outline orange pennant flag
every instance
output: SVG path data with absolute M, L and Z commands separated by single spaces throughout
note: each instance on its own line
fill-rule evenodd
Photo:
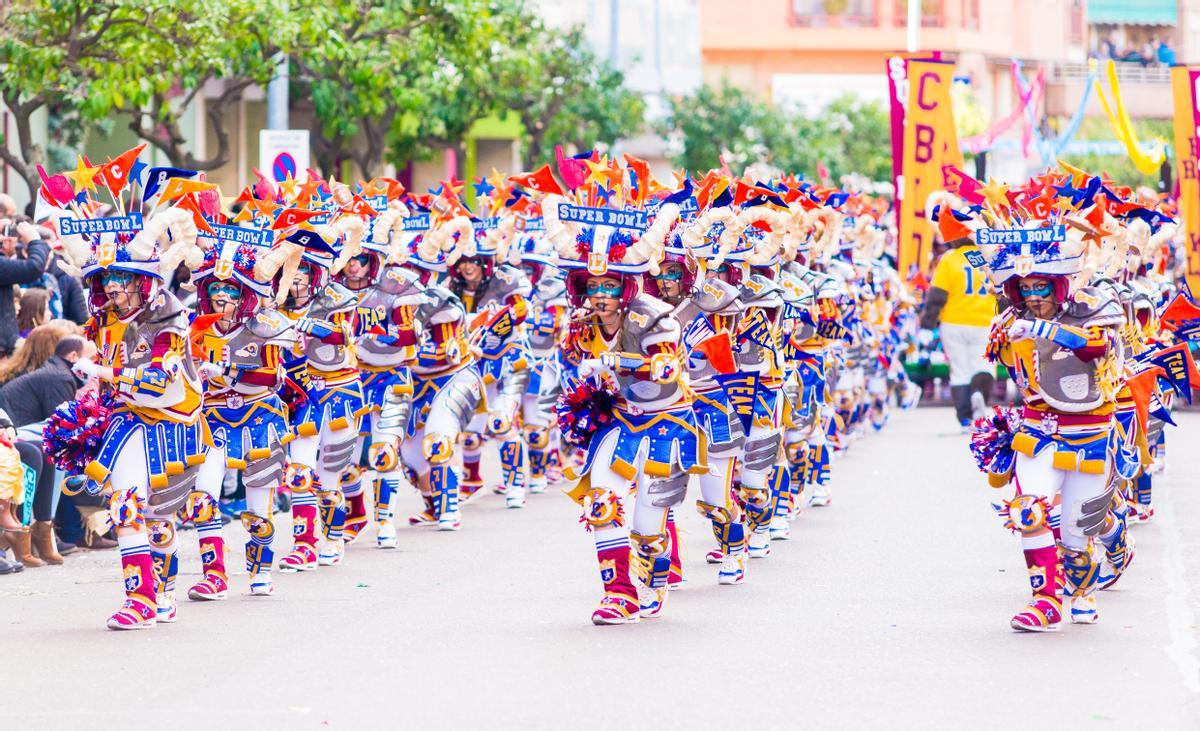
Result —
M 159 202 L 171 201 L 187 195 L 217 188 L 215 183 L 195 180 L 179 177 L 174 177 L 169 180 L 160 195 Z
M 1150 399 L 1156 387 L 1158 375 L 1164 373 L 1161 367 L 1152 366 L 1143 371 L 1127 378 L 1126 382 L 1129 388 L 1131 397 L 1134 403 L 1139 423 L 1145 429 L 1149 423 L 1149 405 Z
M 129 176 L 136 161 L 141 152 L 146 148 L 147 143 L 143 143 L 137 147 L 125 152 L 101 166 L 99 174 L 101 181 L 115 197 L 120 192 L 129 184 Z
M 967 226 L 957 219 L 952 210 L 947 207 L 943 207 L 938 213 L 938 229 L 944 242 L 948 244 L 963 239 L 968 239 L 972 236 L 972 232 Z

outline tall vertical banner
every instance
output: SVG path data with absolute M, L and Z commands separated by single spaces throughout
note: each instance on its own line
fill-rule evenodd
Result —
M 1172 80 L 1174 103 L 1175 152 L 1178 162 L 1179 210 L 1186 231 L 1187 281 L 1193 293 L 1200 292 L 1200 180 L 1197 168 L 1197 139 L 1200 132 L 1200 67 L 1188 67 L 1178 66 L 1172 68 Z
M 897 271 L 907 279 L 919 272 L 928 274 L 932 252 L 933 226 L 925 218 L 925 203 L 931 193 L 952 186 L 958 178 L 948 171 L 950 167 L 963 168 L 963 160 L 956 134 L 951 103 L 951 87 L 955 65 L 936 61 L 910 59 L 905 62 L 904 84 L 897 84 L 893 69 L 889 60 L 889 85 L 895 97 L 892 106 L 893 145 L 901 139 L 901 150 L 892 150 L 901 164 L 896 178 L 898 238 Z M 902 110 L 903 119 L 897 120 L 896 115 L 904 85 L 907 85 L 907 98 Z

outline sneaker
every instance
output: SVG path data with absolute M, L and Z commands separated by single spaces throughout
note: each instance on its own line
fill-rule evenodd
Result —
M 817 483 L 813 485 L 812 493 L 809 499 L 809 505 L 815 507 L 824 507 L 830 505 L 831 501 L 830 489 L 827 484 Z
M 725 555 L 721 549 L 714 549 L 707 552 L 705 557 L 708 564 L 719 564 L 723 563 Z
M 745 578 L 746 559 L 747 555 L 745 551 L 726 555 L 721 563 L 721 567 L 718 573 L 718 585 L 734 585 L 742 583 Z
M 1098 620 L 1098 614 L 1095 594 L 1089 594 L 1084 596 L 1072 596 L 1070 602 L 1070 616 L 1072 624 L 1095 624 Z
M 409 517 L 408 520 L 409 525 L 415 527 L 427 527 L 437 525 L 438 521 L 432 511 L 426 510 Z
M 983 393 L 974 390 L 970 397 L 970 404 L 972 412 L 972 422 L 987 417 L 987 405 Z
M 137 599 L 127 598 L 122 607 L 107 620 L 107 628 L 114 630 L 136 630 L 153 628 L 158 620 L 156 611 L 147 604 Z
M 245 499 L 238 499 L 229 501 L 219 501 L 219 508 L 222 515 L 231 519 L 236 518 L 240 518 L 241 513 L 246 511 L 247 507 Z
M 177 617 L 177 603 L 173 591 L 169 592 L 161 592 L 157 596 L 156 621 L 160 623 L 172 623 L 176 621 Z
M 251 596 L 269 596 L 273 594 L 274 587 L 270 574 L 257 574 L 251 578 L 250 589 Z
M 393 549 L 397 548 L 397 532 L 394 523 L 390 520 L 381 520 L 378 525 L 377 532 L 377 544 L 380 549 Z
M 523 487 L 514 487 L 507 490 L 505 494 L 505 499 L 506 507 L 510 509 L 519 509 L 525 507 L 526 502 L 525 491 Z
M 344 553 L 344 544 L 342 540 L 328 540 L 323 541 L 317 556 L 317 564 L 321 566 L 334 566 L 339 565 L 342 561 Z
M 788 517 L 784 515 L 776 515 L 772 517 L 769 526 L 769 535 L 771 540 L 788 540 L 790 537 L 790 521 Z
M 665 588 L 661 589 L 655 589 L 644 586 L 639 586 L 639 594 L 640 614 L 642 618 L 650 619 L 657 618 L 661 613 L 665 604 L 667 596 L 667 591 Z
M 456 531 L 460 529 L 461 525 L 461 512 L 457 511 L 448 512 L 444 514 L 437 520 L 436 524 L 439 531 Z
M 540 478 L 531 478 L 529 484 L 529 493 L 534 495 L 543 494 L 546 492 L 548 483 L 547 478 L 543 476 Z
M 188 599 L 195 601 L 217 601 L 226 600 L 228 593 L 228 585 L 224 578 L 215 574 L 208 574 L 188 590 Z
M 472 483 L 462 482 L 459 486 L 459 506 L 465 505 L 479 498 L 484 494 L 482 483 Z
M 770 536 L 768 530 L 759 530 L 751 533 L 748 538 L 747 543 L 747 550 L 750 558 L 758 559 L 765 558 L 770 555 Z
M 315 570 L 318 566 L 316 553 L 311 546 L 300 544 L 294 547 L 292 552 L 282 557 L 279 563 L 279 570 L 284 573 L 292 573 Z
M 1062 622 L 1061 608 L 1057 600 L 1039 596 L 1031 600 L 1027 606 L 1010 620 L 1010 625 L 1015 631 L 1032 632 L 1051 632 L 1059 630 Z
M 640 619 L 639 604 L 623 594 L 605 594 L 596 610 L 592 614 L 591 619 L 594 625 L 615 625 L 635 623 Z

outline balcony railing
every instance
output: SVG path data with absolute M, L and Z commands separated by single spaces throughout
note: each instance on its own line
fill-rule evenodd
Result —
M 1169 67 L 1161 66 L 1144 66 L 1134 63 L 1117 63 L 1116 67 L 1118 80 L 1123 83 L 1136 84 L 1171 84 L 1171 72 Z M 1074 62 L 1048 64 L 1047 72 L 1047 83 L 1083 83 L 1087 78 L 1090 64 Z

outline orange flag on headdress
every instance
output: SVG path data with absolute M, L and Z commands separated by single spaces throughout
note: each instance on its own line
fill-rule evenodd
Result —
M 138 157 L 148 144 L 143 143 L 137 147 L 125 152 L 101 166 L 99 174 L 100 180 L 114 196 L 120 193 L 127 185 L 129 181 L 129 176 Z
M 508 181 L 541 193 L 563 195 L 564 192 L 554 176 L 548 163 L 532 173 L 510 176 Z

